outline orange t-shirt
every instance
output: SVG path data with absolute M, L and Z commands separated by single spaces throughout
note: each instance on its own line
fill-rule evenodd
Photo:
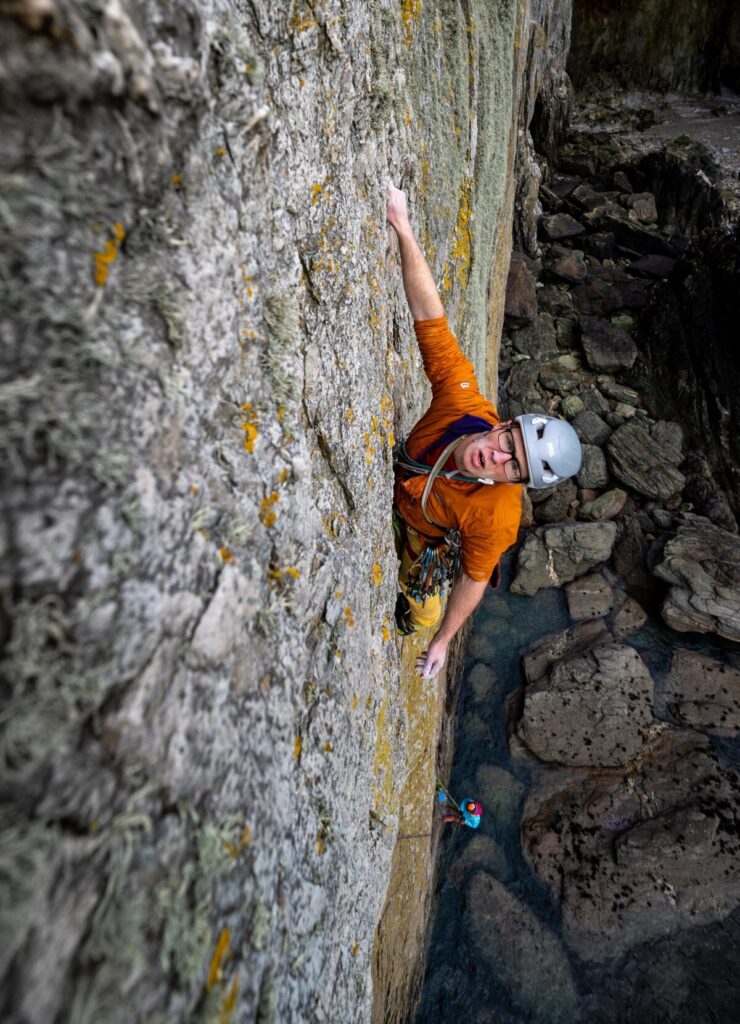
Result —
M 458 528 L 462 537 L 462 567 L 467 576 L 476 581 L 488 581 L 502 554 L 515 542 L 521 517 L 521 484 L 496 483 L 492 486 L 440 477 L 435 480 L 427 505 L 429 516 L 447 528 Z M 472 364 L 464 355 L 449 328 L 446 317 L 433 320 L 416 322 L 414 326 L 426 374 L 432 386 L 432 401 L 430 407 L 412 430 L 406 442 L 409 455 L 419 460 L 422 452 L 441 438 L 452 422 L 467 414 L 484 418 L 494 425 L 501 420 L 494 407 L 480 392 Z M 396 475 L 394 498 L 399 513 L 412 528 L 430 537 L 442 537 L 442 532 L 427 522 L 421 508 L 421 499 L 427 480 L 427 475 L 407 476 L 399 471 Z

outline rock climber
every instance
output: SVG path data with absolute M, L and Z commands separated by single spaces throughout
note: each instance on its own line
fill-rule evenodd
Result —
M 480 823 L 482 808 L 479 802 L 471 798 L 464 798 L 459 804 L 452 800 L 446 792 L 439 791 L 438 798 L 442 815 L 442 820 L 447 823 L 463 824 L 472 829 L 477 829 Z
M 448 325 L 435 281 L 410 223 L 405 193 L 388 181 L 387 217 L 398 239 L 404 288 L 432 395 L 431 406 L 398 446 L 395 461 L 394 526 L 400 563 L 396 627 L 402 636 L 440 624 L 426 652 L 417 659 L 416 670 L 427 679 L 437 674 L 444 665 L 450 641 L 479 604 L 490 579 L 493 583 L 501 555 L 515 542 L 521 517 L 522 486 L 545 489 L 579 472 L 582 446 L 574 429 L 564 420 L 538 413 L 518 416 L 514 421 L 501 422 L 493 405 L 481 394 L 471 362 L 464 355 Z M 443 616 L 441 601 L 448 583 L 453 584 Z

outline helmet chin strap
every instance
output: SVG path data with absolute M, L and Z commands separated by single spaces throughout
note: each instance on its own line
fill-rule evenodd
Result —
M 489 479 L 478 478 L 478 482 L 482 484 L 491 486 L 495 485 L 497 481 L 496 481 Z

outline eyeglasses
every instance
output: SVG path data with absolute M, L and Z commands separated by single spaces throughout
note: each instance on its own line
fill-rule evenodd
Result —
M 500 450 L 505 454 L 511 455 L 512 458 L 504 464 L 504 473 L 508 481 L 517 483 L 526 482 L 528 475 L 524 472 L 515 454 L 516 450 L 513 433 L 511 428 L 503 428 L 498 432 L 500 437 L 499 444 Z

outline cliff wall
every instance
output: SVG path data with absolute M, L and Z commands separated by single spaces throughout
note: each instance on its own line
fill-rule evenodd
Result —
M 445 681 L 421 688 L 392 629 L 396 565 L 390 526 L 392 440 L 420 414 L 428 397 L 383 213 L 386 178 L 406 187 L 454 329 L 491 388 L 510 247 L 517 114 L 535 46 L 537 12 L 521 2 L 209 0 L 203 3 L 24 0 L 2 8 L 1 103 L 2 359 L 0 437 L 3 455 L 1 809 L 0 868 L 9 892 L 0 912 L 3 1017 L 20 1022 L 369 1020 L 374 933 L 387 897 L 402 794 L 429 818 Z M 388 985 L 378 982 L 374 1013 L 400 1012 L 423 936 L 423 912 L 406 935 L 409 960 Z M 376 979 L 386 977 L 401 934 L 386 915 L 388 944 L 375 942 Z M 420 858 L 416 904 L 424 908 L 432 846 Z

